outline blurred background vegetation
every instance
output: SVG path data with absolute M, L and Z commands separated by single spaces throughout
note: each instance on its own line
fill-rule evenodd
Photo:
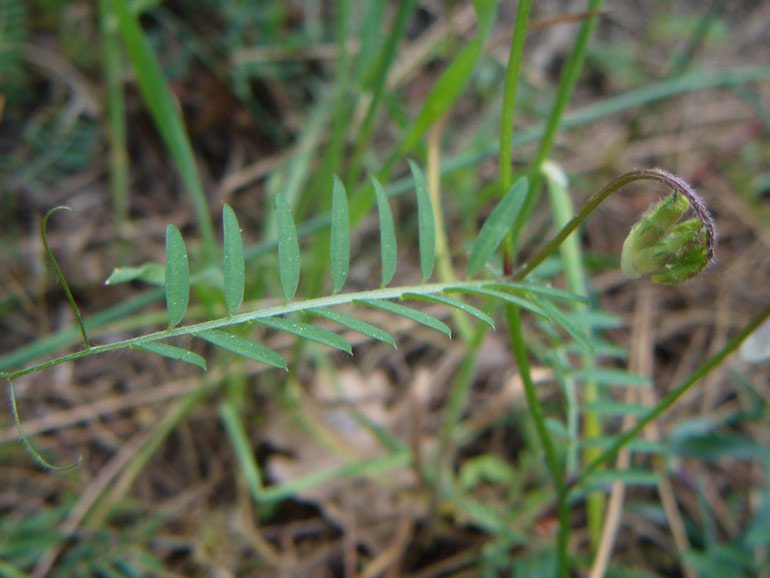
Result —
M 186 234 L 194 272 L 208 264 L 205 209 L 218 219 L 223 201 L 234 206 L 247 244 L 247 299 L 256 309 L 280 294 L 270 213 L 277 191 L 288 196 L 303 239 L 303 296 L 330 292 L 322 277 L 333 174 L 354 191 L 366 186 L 370 172 L 389 184 L 401 238 L 396 283 L 413 284 L 420 279 L 414 202 L 404 196 L 405 146 L 431 87 L 465 46 L 480 37 L 471 2 L 411 1 L 241 0 L 164 1 L 0 0 L 0 367 L 7 371 L 76 344 L 77 327 L 38 241 L 41 216 L 54 205 L 69 205 L 75 212 L 51 220 L 50 241 L 96 341 L 105 342 L 162 326 L 164 315 L 150 266 L 125 285 L 104 286 L 113 268 L 163 262 L 165 224 L 174 223 Z M 398 349 L 358 339 L 353 359 L 273 336 L 293 362 L 288 378 L 223 356 L 206 374 L 137 352 L 86 359 L 16 381 L 23 424 L 45 456 L 60 464 L 82 455 L 82 465 L 66 474 L 41 471 L 19 443 L 10 410 L 0 414 L 0 576 L 552 576 L 554 519 L 551 492 L 505 332 L 489 333 L 474 362 L 468 408 L 457 427 L 454 492 L 437 493 L 419 459 L 438 443 L 449 383 L 461 370 L 467 347 L 393 319 L 374 318 L 398 338 Z M 615 176 L 631 168 L 660 166 L 689 180 L 704 196 L 720 227 L 718 263 L 701 278 L 677 288 L 623 279 L 617 259 L 627 230 L 661 190 L 639 187 L 611 198 L 580 232 L 595 310 L 590 320 L 603 360 L 652 378 L 640 401 L 649 405 L 689 374 L 768 301 L 770 279 L 770 3 L 758 1 L 616 0 L 589 14 L 584 1 L 540 0 L 533 5 L 519 86 L 513 162 L 523 172 L 533 155 L 579 25 L 594 17 L 598 25 L 551 157 L 568 176 L 575 206 Z M 610 563 L 603 576 L 770 576 L 769 365 L 734 358 L 700 384 L 636 445 Z M 494 206 L 502 94 L 516 3 L 501 2 L 469 81 L 433 136 L 440 139 L 443 205 L 451 256 L 461 264 L 481 223 Z M 562 338 L 528 319 L 532 369 L 550 416 L 561 415 L 560 365 L 573 353 Z M 349 282 L 352 289 L 374 287 L 380 278 L 376 220 L 359 205 Z M 139 87 L 151 67 L 118 24 L 118 3 L 134 16 L 169 86 L 173 107 L 163 109 L 163 86 Z M 573 506 L 574 575 L 589 576 L 598 544 L 579 499 Z M 522 236 L 521 261 L 549 238 L 555 227 L 548 202 L 541 202 Z M 625 389 L 594 410 L 611 433 L 630 420 Z M 221 314 L 222 291 L 204 279 L 194 286 L 194 316 Z M 382 446 L 410 451 L 409 463 L 386 459 L 374 473 L 355 465 L 381 456 Z M 267 488 L 281 488 L 262 503 L 253 499 L 255 461 Z M 191 146 L 186 169 L 183 139 L 165 123 L 179 111 Z M 410 145 L 409 155 L 425 164 L 428 136 Z M 557 262 L 545 274 L 564 284 Z

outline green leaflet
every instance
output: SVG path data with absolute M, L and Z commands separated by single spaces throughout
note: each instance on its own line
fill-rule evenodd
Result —
M 336 323 L 379 341 L 389 344 L 395 348 L 396 344 L 394 338 L 388 333 L 378 327 L 336 310 L 330 309 L 310 309 L 308 312 Z
M 459 286 L 446 288 L 446 292 L 450 293 L 454 292 L 458 293 L 473 294 L 489 297 L 517 305 L 522 308 L 531 311 L 544 318 L 549 318 L 549 314 L 538 305 L 524 298 L 511 293 L 489 289 L 485 287 L 464 287 Z
M 331 234 L 330 247 L 331 270 L 334 294 L 338 292 L 344 284 L 348 274 L 350 254 L 350 224 L 347 195 L 344 185 L 339 178 L 335 175 L 333 187 Z
M 245 278 L 245 268 L 244 253 L 241 230 L 236 215 L 231 207 L 226 202 L 223 206 L 223 231 L 224 253 L 224 272 L 225 300 L 228 311 L 234 314 L 242 304 L 244 294 Z
M 277 353 L 251 340 L 237 336 L 222 330 L 215 329 L 198 332 L 196 335 L 209 342 L 217 346 L 237 354 L 280 369 L 287 370 L 287 366 L 285 360 Z
M 188 306 L 190 285 L 188 256 L 185 245 L 180 232 L 175 226 L 168 224 L 166 234 L 166 299 L 170 328 L 178 325 L 182 319 Z
M 646 414 L 650 411 L 650 407 L 638 404 L 625 402 L 609 399 L 602 399 L 583 404 L 580 409 L 584 412 L 594 413 L 601 416 L 614 417 L 626 415 L 642 416 Z
M 536 302 L 545 310 L 550 318 L 561 327 L 587 352 L 593 354 L 593 345 L 590 338 L 579 325 L 575 324 L 568 316 L 563 313 L 554 305 L 548 300 L 540 298 L 535 298 Z
M 500 245 L 522 207 L 527 194 L 528 186 L 528 180 L 523 176 L 511 187 L 498 205 L 484 223 L 475 242 L 468 261 L 467 272 L 468 276 L 474 276 L 484 267 Z
M 380 182 L 373 176 L 371 177 L 376 197 L 379 217 L 380 233 L 381 257 L 382 278 L 381 285 L 383 287 L 387 286 L 392 279 L 396 268 L 397 256 L 397 243 L 393 218 L 387 196 Z
M 146 351 L 167 357 L 176 360 L 186 362 L 199 367 L 206 371 L 206 360 L 201 356 L 188 350 L 168 344 L 159 342 L 148 342 L 133 346 L 132 348 Z
M 593 368 L 591 369 L 577 370 L 572 373 L 572 377 L 577 380 L 592 381 L 601 385 L 609 385 L 639 387 L 647 387 L 651 385 L 650 380 L 646 377 L 629 372 L 621 369 L 607 368 Z
M 441 295 L 422 295 L 414 293 L 405 293 L 402 298 L 408 300 L 420 300 L 432 302 L 445 305 L 462 311 L 478 319 L 493 329 L 495 328 L 494 321 L 491 317 L 482 311 L 475 307 L 462 301 Z
M 524 291 L 531 293 L 542 295 L 551 299 L 569 302 L 575 301 L 588 304 L 588 299 L 575 293 L 547 286 L 547 285 L 522 282 L 503 283 L 494 283 L 484 284 L 484 287 L 506 291 Z
M 293 320 L 280 317 L 265 318 L 256 319 L 255 322 L 268 327 L 296 335 L 302 338 L 308 339 L 346 352 L 352 354 L 351 346 L 349 342 L 337 334 L 325 329 L 309 324 Z
M 628 469 L 624 470 L 601 470 L 593 473 L 586 479 L 586 484 L 590 486 L 597 485 L 609 485 L 616 482 L 622 482 L 627 485 L 641 485 L 645 486 L 656 485 L 660 482 L 660 478 L 654 471 L 635 469 Z
M 146 264 L 134 267 L 116 267 L 104 283 L 106 285 L 115 285 L 136 280 L 140 280 L 153 285 L 161 286 L 165 286 L 165 267 L 158 263 L 146 263 Z
M 418 310 L 385 300 L 357 300 L 353 303 L 358 303 L 377 308 L 399 315 L 436 330 L 451 338 L 451 329 L 441 321 L 428 314 Z
M 298 238 L 295 225 L 290 206 L 283 195 L 279 194 L 276 197 L 276 210 L 278 241 L 278 254 L 280 278 L 284 298 L 288 301 L 294 297 L 298 286 L 300 270 L 300 259 Z
M 418 229 L 420 260 L 422 281 L 425 282 L 430 276 L 433 270 L 435 259 L 435 237 L 436 233 L 434 212 L 424 177 L 420 169 L 413 161 L 408 160 L 415 187 L 418 209 Z

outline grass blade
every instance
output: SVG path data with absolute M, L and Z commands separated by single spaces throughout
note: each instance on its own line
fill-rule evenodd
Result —
M 174 327 L 180 323 L 187 309 L 189 298 L 190 281 L 189 276 L 189 267 L 187 251 L 181 233 L 174 225 L 168 224 L 166 234 L 166 270 L 165 274 L 166 288 L 166 298 L 170 327 Z
M 528 180 L 522 177 L 512 186 L 498 205 L 484 223 L 474 245 L 469 258 L 467 269 L 468 276 L 474 276 L 483 268 L 498 248 L 523 205 L 528 189 Z
M 358 303 L 383 310 L 409 319 L 445 334 L 447 337 L 451 338 L 451 329 L 443 322 L 428 314 L 418 310 L 385 300 L 357 300 L 353 303 Z
M 296 292 L 299 280 L 300 271 L 299 246 L 296 228 L 290 206 L 283 195 L 277 194 L 276 199 L 276 212 L 278 236 L 278 254 L 280 278 L 283 293 L 286 301 L 292 300 Z
M 230 313 L 236 312 L 242 304 L 245 284 L 245 268 L 244 253 L 241 230 L 235 212 L 226 202 L 223 207 L 224 270 L 225 298 L 227 308 Z
M 418 209 L 418 228 L 420 259 L 422 281 L 425 282 L 430 276 L 433 270 L 435 259 L 435 238 L 436 234 L 434 213 L 424 176 L 419 168 L 413 161 L 409 160 L 409 164 L 415 186 Z
M 309 324 L 293 320 L 280 317 L 273 317 L 254 320 L 260 324 L 278 330 L 293 334 L 305 339 L 317 342 L 346 352 L 352 354 L 351 346 L 349 342 L 337 334 L 325 329 Z
M 392 214 L 387 196 L 380 182 L 372 175 L 372 181 L 376 197 L 379 217 L 380 235 L 382 277 L 381 286 L 384 287 L 389 284 L 393 277 L 395 271 L 397 259 L 397 244 L 394 223 Z
M 475 307 L 462 301 L 445 296 L 439 295 L 423 295 L 412 293 L 405 293 L 401 298 L 411 300 L 422 300 L 440 304 L 460 310 L 478 319 L 493 329 L 495 328 L 494 321 L 491 317 L 482 311 Z
M 280 369 L 287 370 L 287 366 L 285 361 L 282 356 L 272 350 L 261 345 L 251 340 L 220 330 L 207 330 L 196 333 L 196 335 L 209 342 L 217 346 L 237 354 Z
M 346 190 L 341 180 L 335 175 L 333 189 L 330 251 L 331 269 L 334 293 L 338 292 L 344 284 L 348 273 L 350 254 L 350 223 Z
M 394 339 L 390 334 L 378 327 L 336 310 L 328 309 L 312 309 L 307 312 L 334 322 L 355 331 L 379 341 L 386 343 L 396 348 L 396 344 Z
M 216 255 L 213 226 L 211 222 L 203 186 L 198 174 L 192 148 L 182 118 L 160 66 L 147 41 L 138 22 L 137 16 L 131 13 L 127 0 L 114 0 L 118 23 L 125 47 L 133 66 L 142 96 L 191 196 L 200 228 L 208 261 L 213 261 Z
M 149 342 L 133 346 L 132 348 L 143 350 L 173 359 L 189 363 L 197 366 L 206 371 L 206 360 L 201 356 L 188 350 L 168 344 L 159 342 Z

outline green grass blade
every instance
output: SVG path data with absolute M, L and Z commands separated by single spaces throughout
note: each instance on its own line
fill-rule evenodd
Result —
M 298 239 L 295 225 L 290 206 L 283 195 L 279 194 L 276 197 L 276 212 L 278 236 L 278 254 L 280 278 L 284 298 L 288 301 L 294 297 L 298 286 L 300 271 L 300 260 Z
M 418 143 L 424 132 L 448 111 L 463 91 L 475 70 L 478 59 L 481 54 L 486 37 L 490 31 L 497 4 L 496 0 L 476 0 L 474 4 L 478 21 L 478 32 L 475 38 L 461 50 L 442 74 L 428 95 L 410 130 L 398 150 L 401 155 L 407 154 Z
M 161 68 L 139 24 L 137 16 L 132 13 L 126 0 L 114 0 L 118 23 L 125 47 L 134 69 L 142 96 L 191 196 L 203 239 L 206 256 L 210 262 L 216 258 L 216 249 L 213 226 L 210 217 L 203 186 L 198 174 L 192 149 L 183 120 Z
M 651 383 L 649 378 L 620 369 L 610 368 L 593 368 L 576 370 L 571 374 L 574 379 L 584 381 L 593 381 L 598 384 L 603 385 L 610 385 L 630 387 L 649 387 Z
M 468 276 L 474 276 L 483 268 L 498 248 L 511 226 L 516 216 L 522 208 L 528 190 L 528 180 L 522 177 L 510 188 L 503 199 L 493 211 L 482 227 L 471 252 L 468 263 L 467 272 Z
M 426 281 L 432 273 L 435 261 L 436 230 L 434 213 L 424 176 L 419 168 L 413 161 L 409 160 L 409 164 L 415 187 L 418 209 L 418 228 L 420 259 L 422 282 Z
M 352 354 L 351 346 L 349 342 L 337 334 L 326 329 L 302 322 L 280 317 L 270 317 L 272 318 L 257 319 L 256 322 L 267 327 L 293 334 L 303 338 L 347 352 L 348 354 Z
M 358 303 L 383 310 L 409 319 L 445 334 L 447 337 L 451 338 L 451 329 L 443 322 L 428 314 L 418 310 L 385 300 L 357 300 L 353 303 Z
M 166 234 L 166 271 L 165 275 L 166 287 L 166 300 L 170 327 L 174 327 L 180 323 L 187 309 L 189 298 L 190 281 L 189 274 L 189 267 L 187 251 L 181 234 L 175 226 L 168 224 Z
M 489 297 L 509 303 L 514 304 L 520 307 L 535 313 L 544 318 L 549 318 L 549 314 L 538 305 L 520 296 L 511 293 L 489 289 L 485 287 L 463 287 L 459 286 L 447 288 L 445 292 L 454 292 L 468 294 L 474 294 Z
M 445 296 L 439 295 L 423 295 L 412 293 L 405 293 L 401 298 L 409 300 L 422 300 L 440 304 L 460 310 L 478 319 L 494 330 L 495 326 L 493 318 L 477 308 L 469 304 L 462 301 Z
M 333 188 L 331 233 L 330 248 L 331 269 L 334 293 L 338 292 L 344 284 L 348 274 L 350 254 L 350 223 L 346 190 L 341 180 L 335 176 Z
M 627 415 L 640 416 L 644 415 L 649 412 L 649 406 L 633 403 L 623 402 L 611 399 L 601 399 L 583 404 L 580 409 L 586 413 L 594 413 L 597 415 L 605 417 L 615 417 Z
M 235 313 L 241 305 L 243 300 L 245 283 L 245 268 L 244 253 L 241 230 L 236 215 L 231 207 L 226 202 L 223 207 L 224 270 L 225 298 L 227 308 L 230 313 Z
M 139 344 L 132 347 L 132 348 L 146 351 L 170 358 L 171 359 L 182 361 L 199 367 L 204 370 L 207 370 L 206 360 L 201 356 L 188 350 L 168 344 L 160 342 L 147 342 L 149 343 Z
M 379 341 L 386 343 L 396 348 L 396 344 L 394 338 L 387 332 L 378 327 L 336 310 L 328 309 L 312 309 L 307 311 L 312 314 L 334 322 L 355 331 Z
M 381 285 L 383 287 L 387 286 L 392 279 L 395 272 L 397 260 L 397 243 L 393 218 L 388 199 L 383 187 L 379 181 L 372 175 L 372 181 L 376 197 L 379 217 L 380 234 L 382 278 Z
M 237 354 L 280 369 L 287 370 L 287 366 L 285 361 L 282 356 L 272 350 L 261 345 L 251 340 L 220 330 L 215 329 L 211 330 L 200 331 L 196 335 L 209 342 L 217 346 Z

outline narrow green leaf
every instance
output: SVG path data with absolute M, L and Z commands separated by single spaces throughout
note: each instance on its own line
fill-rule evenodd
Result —
M 489 315 L 475 307 L 462 301 L 441 295 L 425 295 L 413 293 L 406 293 L 402 295 L 402 299 L 413 300 L 420 300 L 432 302 L 458 309 L 478 319 L 493 329 L 495 328 L 494 321 Z
M 573 322 L 568 316 L 563 313 L 554 305 L 546 299 L 536 298 L 537 303 L 547 312 L 551 320 L 560 326 L 587 352 L 593 354 L 593 345 L 590 337 L 584 332 L 582 328 Z
M 417 117 L 411 124 L 411 128 L 400 148 L 402 154 L 408 153 L 419 141 L 424 132 L 449 110 L 453 104 L 462 93 L 476 68 L 476 64 L 481 54 L 486 37 L 491 29 L 497 4 L 496 0 L 475 0 L 474 5 L 478 22 L 478 31 L 476 37 L 461 50 L 441 75 L 424 101 L 423 107 Z
M 280 369 L 287 370 L 287 366 L 285 361 L 282 356 L 272 350 L 261 345 L 251 340 L 220 330 L 214 330 L 199 331 L 196 335 L 209 342 L 217 346 L 237 354 Z
M 650 409 L 648 406 L 632 403 L 623 402 L 610 399 L 601 399 L 581 405 L 581 411 L 589 413 L 594 413 L 601 416 L 615 417 L 627 415 L 642 416 L 648 413 Z
M 127 0 L 113 0 L 120 32 L 129 58 L 136 74 L 138 87 L 169 152 L 175 163 L 192 199 L 203 239 L 205 251 L 211 261 L 215 256 L 214 232 L 208 209 L 203 185 L 196 168 L 194 155 L 181 113 L 157 59 L 139 24 L 138 16 L 132 13 Z
M 243 302 L 245 279 L 245 268 L 244 253 L 241 230 L 235 212 L 228 204 L 224 203 L 223 210 L 224 271 L 225 299 L 227 308 L 230 313 L 236 312 Z
M 639 453 L 656 454 L 670 454 L 670 448 L 665 444 L 659 441 L 640 439 L 634 439 L 624 446 L 628 450 Z M 583 438 L 578 445 L 582 448 L 595 448 L 606 449 L 612 446 L 617 440 L 617 436 L 601 436 L 599 437 Z
M 507 291 L 524 291 L 531 293 L 542 295 L 551 299 L 569 302 L 578 302 L 588 304 L 588 299 L 575 293 L 555 288 L 540 283 L 514 282 L 502 284 L 500 283 L 491 283 L 482 285 L 485 287 Z
M 159 342 L 149 342 L 141 344 L 133 345 L 132 348 L 146 351 L 177 360 L 189 363 L 197 366 L 204 370 L 207 369 L 205 359 L 201 356 L 188 350 L 168 344 Z
M 428 314 L 418 310 L 385 300 L 357 300 L 353 303 L 358 303 L 383 310 L 412 320 L 442 333 L 451 338 L 451 329 L 443 322 Z
M 330 249 L 331 268 L 333 287 L 333 292 L 337 293 L 344 284 L 348 273 L 350 254 L 350 224 L 347 195 L 344 185 L 339 178 L 335 175 L 333 187 L 332 214 Z
M 397 246 L 394 223 L 392 214 L 387 196 L 380 182 L 373 176 L 371 177 L 375 192 L 378 208 L 380 232 L 382 279 L 381 283 L 383 288 L 389 284 L 393 277 L 396 268 L 397 256 Z
M 188 256 L 184 242 L 180 232 L 174 225 L 168 224 L 166 234 L 166 271 L 165 275 L 166 285 L 166 300 L 170 326 L 173 327 L 179 324 L 185 313 L 188 305 L 190 284 Z
M 104 283 L 106 285 L 115 285 L 136 280 L 140 280 L 153 285 L 161 286 L 165 286 L 165 267 L 158 263 L 146 263 L 146 264 L 134 267 L 116 267 Z
M 410 159 L 409 164 L 415 186 L 418 209 L 418 232 L 422 281 L 425 282 L 430 276 L 433 270 L 435 259 L 435 220 L 433 208 L 424 177 L 419 167 Z
M 341 325 L 355 331 L 379 341 L 389 344 L 395 348 L 396 344 L 394 339 L 390 334 L 378 327 L 336 310 L 330 309 L 310 309 L 308 312 Z
M 295 224 L 289 204 L 283 195 L 279 194 L 276 197 L 276 210 L 278 237 L 278 252 L 280 279 L 284 297 L 288 301 L 294 297 L 298 285 L 300 272 L 299 245 Z
M 339 335 L 326 329 L 302 322 L 280 317 L 273 317 L 269 318 L 260 318 L 255 320 L 256 323 L 278 330 L 293 334 L 305 339 L 317 342 L 346 352 L 352 355 L 352 349 L 350 343 Z
M 544 318 L 548 319 L 549 315 L 540 306 L 525 298 L 511 293 L 489 289 L 485 287 L 465 287 L 460 286 L 448 288 L 444 292 L 451 293 L 455 292 L 459 293 L 480 295 L 500 300 L 517 305 L 522 308 L 531 311 Z
M 467 270 L 468 276 L 474 276 L 482 269 L 497 250 L 523 205 L 528 189 L 528 180 L 523 176 L 510 188 L 502 200 L 487 219 L 482 227 L 473 247 L 469 258 Z
M 619 386 L 642 387 L 650 386 L 650 380 L 643 376 L 629 372 L 623 369 L 607 368 L 578 369 L 572 373 L 572 377 L 579 380 L 588 381 L 592 381 L 601 385 L 614 385 Z
M 653 471 L 633 469 L 625 470 L 601 470 L 594 473 L 588 478 L 585 483 L 590 486 L 597 485 L 608 485 L 617 482 L 622 482 L 627 485 L 644 485 L 642 486 L 657 485 L 660 481 L 659 476 Z

